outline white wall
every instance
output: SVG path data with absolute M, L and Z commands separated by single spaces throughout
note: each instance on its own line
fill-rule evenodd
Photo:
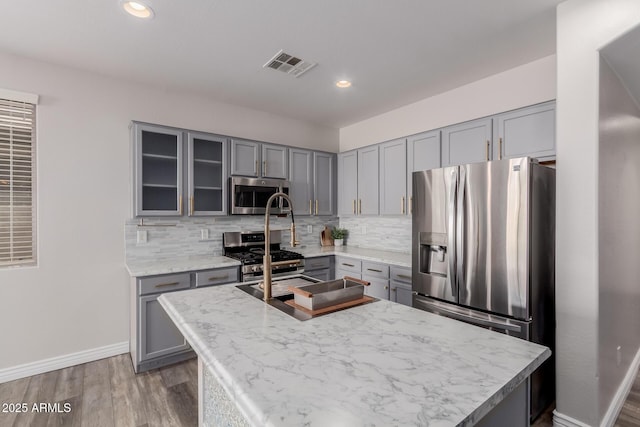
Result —
M 128 341 L 128 276 L 125 270 L 124 224 L 129 214 L 129 123 L 132 119 L 330 151 L 338 150 L 338 131 L 258 111 L 220 103 L 192 94 L 177 93 L 122 81 L 0 53 L 0 84 L 3 88 L 39 94 L 41 102 L 37 110 L 38 267 L 0 269 L 0 322 L 2 332 L 0 358 L 0 369 L 103 346 Z
M 640 347 L 640 290 L 638 279 L 640 275 L 640 265 L 637 261 L 640 251 L 640 200 L 637 196 L 640 192 L 640 110 L 608 63 L 601 59 L 600 66 L 600 89 L 599 112 L 600 120 L 599 145 L 599 185 L 598 198 L 599 220 L 599 336 L 598 340 L 599 402 L 603 411 L 608 407 Z M 620 364 L 616 353 L 620 346 Z
M 599 49 L 640 22 L 640 2 L 633 0 L 568 0 L 558 6 L 557 15 L 557 185 L 556 303 L 557 323 L 556 355 L 557 377 L 557 417 L 577 420 L 590 425 L 598 425 L 607 409 L 599 407 L 598 360 L 598 322 L 605 322 L 599 316 L 598 296 L 599 292 L 598 271 L 598 157 L 599 153 L 598 130 Z
M 522 107 L 555 99 L 556 95 L 556 56 L 551 55 L 443 93 L 365 120 L 340 129 L 340 152 L 368 145 L 414 134 Z

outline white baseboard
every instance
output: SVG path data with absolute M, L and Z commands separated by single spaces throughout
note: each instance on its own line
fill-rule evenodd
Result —
M 640 348 L 634 358 L 624 378 L 614 396 L 604 416 L 600 425 L 602 427 L 612 427 L 621 411 L 624 403 L 632 387 L 638 372 L 640 365 Z
M 129 352 L 129 342 L 127 341 L 96 348 L 82 351 L 66 355 L 60 356 L 16 366 L 8 368 L 0 369 L 0 384 L 10 381 L 52 371 L 109 357 Z
M 555 410 L 553 412 L 553 427 L 592 427 L 587 424 L 568 416 L 560 413 Z
M 632 387 L 640 367 L 640 349 L 639 349 L 627 371 L 600 424 L 600 427 L 610 427 L 614 426 L 615 422 Z M 559 413 L 556 409 L 553 413 L 553 423 L 554 427 L 590 427 L 589 425 L 566 415 Z

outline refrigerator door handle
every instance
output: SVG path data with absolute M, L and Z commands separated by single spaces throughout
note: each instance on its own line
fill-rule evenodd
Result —
M 471 310 L 453 306 L 451 304 L 417 298 L 414 297 L 414 301 L 417 302 L 417 308 L 437 314 L 440 313 L 446 317 L 486 327 L 514 332 L 519 335 L 523 332 L 521 326 L 516 324 L 511 323 L 508 319 L 493 315 L 473 311 L 471 315 Z
M 464 279 L 464 249 L 463 245 L 464 231 L 464 219 L 465 212 L 464 203 L 464 199 L 466 188 L 466 171 L 465 167 L 459 167 L 459 172 L 457 194 L 457 201 L 455 214 L 456 228 L 456 240 L 455 244 L 456 252 L 455 256 L 457 269 L 455 276 L 456 276 L 456 286 L 458 290 L 458 302 L 463 302 L 465 298 L 462 294 L 464 291 L 465 280 Z
M 456 274 L 455 270 L 456 266 L 456 256 L 455 254 L 456 242 L 455 238 L 456 234 L 456 220 L 455 222 L 456 204 L 457 168 L 456 168 L 451 171 L 451 182 L 449 198 L 448 232 L 448 243 L 447 241 L 448 249 L 448 257 L 447 278 L 448 278 L 454 300 L 457 300 L 457 291 Z

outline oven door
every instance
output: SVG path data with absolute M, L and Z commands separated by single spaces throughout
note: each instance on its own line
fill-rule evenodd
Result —
M 236 177 L 232 177 L 230 182 L 231 208 L 231 214 L 246 214 L 255 215 L 264 214 L 266 210 L 266 204 L 269 198 L 274 194 L 278 192 L 283 192 L 289 195 L 289 182 L 285 180 Z M 289 206 L 287 201 L 283 199 L 276 199 L 272 202 L 271 209 L 271 214 L 277 214 L 289 212 Z

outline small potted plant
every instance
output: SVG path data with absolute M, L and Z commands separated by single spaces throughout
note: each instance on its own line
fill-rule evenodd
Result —
M 335 227 L 332 231 L 332 237 L 334 240 L 334 245 L 337 246 L 342 246 L 343 244 L 343 240 L 346 236 L 347 235 L 347 231 L 346 229 Z

